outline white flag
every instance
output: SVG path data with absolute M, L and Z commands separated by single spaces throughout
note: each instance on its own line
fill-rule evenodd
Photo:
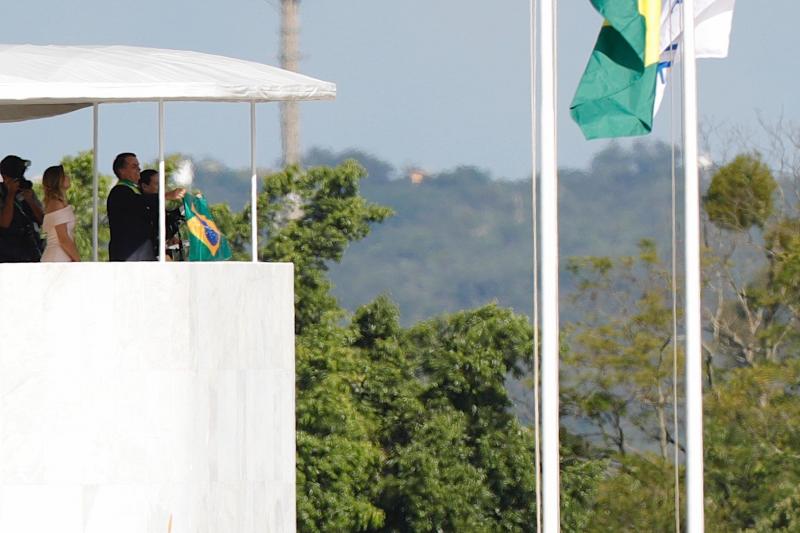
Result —
M 735 0 L 695 0 L 695 26 L 696 58 L 727 58 L 729 46 Z M 654 114 L 658 111 L 664 94 L 668 77 L 673 64 L 680 59 L 682 40 L 682 0 L 667 0 L 662 8 L 661 29 L 661 42 L 664 44 L 658 69 Z

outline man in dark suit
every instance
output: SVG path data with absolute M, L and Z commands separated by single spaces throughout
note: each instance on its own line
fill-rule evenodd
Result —
M 113 170 L 119 181 L 110 191 L 107 201 L 107 207 L 111 236 L 109 246 L 109 257 L 111 261 L 156 261 L 151 229 L 153 224 L 158 225 L 158 221 L 151 218 L 158 215 L 158 195 L 143 194 L 138 187 L 140 176 L 140 166 L 137 156 L 132 153 L 121 153 L 114 159 Z M 185 194 L 185 189 L 180 188 L 166 192 L 166 200 L 180 200 Z

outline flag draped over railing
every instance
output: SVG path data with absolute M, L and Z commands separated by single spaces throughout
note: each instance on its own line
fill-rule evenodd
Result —
M 232 254 L 226 239 L 217 226 L 212 217 L 205 198 L 199 195 L 185 195 L 184 200 L 184 211 L 189 237 L 189 252 L 188 257 L 189 261 L 220 261 L 230 259 Z
M 682 0 L 591 0 L 593 5 L 605 19 L 590 59 L 571 105 L 571 115 L 588 139 L 644 135 L 652 130 L 653 118 L 660 102 L 670 69 L 678 56 L 682 39 L 682 26 L 678 7 Z M 696 0 L 695 17 L 697 46 L 696 58 L 727 57 L 733 11 L 735 0 Z

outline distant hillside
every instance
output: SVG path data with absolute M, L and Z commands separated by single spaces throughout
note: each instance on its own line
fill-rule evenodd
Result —
M 249 169 L 232 169 L 212 160 L 203 160 L 195 163 L 195 175 L 193 185 L 196 189 L 202 190 L 211 203 L 226 203 L 235 211 L 241 211 L 250 201 L 251 178 Z
M 493 181 L 487 172 L 469 166 L 426 177 L 418 184 L 405 177 L 390 179 L 398 174 L 389 164 L 377 165 L 375 157 L 355 152 L 336 154 L 317 150 L 317 158 L 308 158 L 307 164 L 334 164 L 348 157 L 370 160 L 372 167 L 382 169 L 383 175 L 373 175 L 364 181 L 362 192 L 369 200 L 392 207 L 397 215 L 374 229 L 371 235 L 349 249 L 340 265 L 331 265 L 331 277 L 336 286 L 335 293 L 345 307 L 352 309 L 386 292 L 400 305 L 403 323 L 410 324 L 439 313 L 474 307 L 493 300 L 526 314 L 531 312 L 532 273 L 531 266 L 531 181 Z M 670 154 L 668 146 L 657 143 L 639 143 L 629 150 L 613 145 L 599 153 L 588 170 L 561 170 L 560 175 L 560 237 L 562 257 L 581 255 L 616 255 L 633 253 L 640 238 L 653 238 L 662 243 L 669 243 L 670 177 Z

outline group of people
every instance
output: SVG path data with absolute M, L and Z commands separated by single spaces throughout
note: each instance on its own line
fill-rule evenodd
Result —
M 74 210 L 67 202 L 66 193 L 72 182 L 61 164 L 46 169 L 42 177 L 44 203 L 40 202 L 32 188 L 33 184 L 24 177 L 31 162 L 14 155 L 8 155 L 0 161 L 0 174 L 3 180 L 0 184 L 0 262 L 69 262 L 82 260 L 74 238 L 76 219 Z M 159 190 L 158 173 L 151 169 L 142 171 L 137 157 L 134 153 L 126 152 L 117 155 L 113 163 L 113 170 L 118 180 L 107 197 L 107 212 L 110 229 L 109 256 L 110 261 L 152 261 L 157 259 Z M 186 193 L 185 189 L 179 188 L 164 193 L 167 200 L 181 200 Z M 44 243 L 40 231 L 47 237 Z

